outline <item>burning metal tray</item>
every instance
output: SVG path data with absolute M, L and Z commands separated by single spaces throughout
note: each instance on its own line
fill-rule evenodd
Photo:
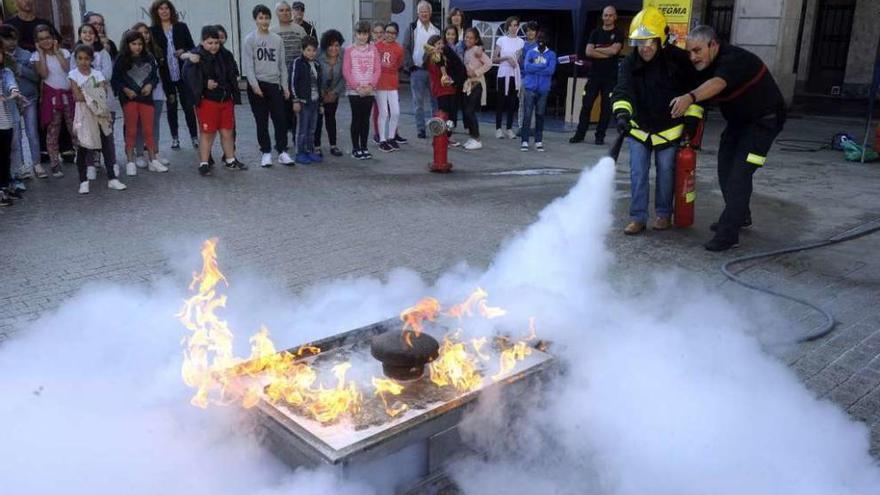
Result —
M 538 378 L 555 364 L 552 356 L 534 347 L 508 371 L 499 370 L 490 377 L 492 363 L 496 363 L 501 351 L 489 347 L 486 352 L 481 384 L 463 392 L 452 387 L 437 387 L 426 377 L 417 382 L 403 383 L 408 392 L 403 394 L 409 404 L 408 409 L 393 417 L 375 407 L 377 400 L 372 400 L 373 407 L 331 423 L 321 423 L 282 401 L 271 401 L 264 397 L 250 410 L 264 430 L 264 440 L 283 461 L 294 466 L 314 466 L 324 464 L 348 464 L 383 457 L 420 441 L 425 441 L 456 426 L 481 394 L 502 387 L 505 394 L 521 393 L 533 379 Z M 371 337 L 387 332 L 401 332 L 400 319 L 391 319 L 308 344 L 321 349 L 320 354 L 296 358 L 309 361 L 312 367 L 327 369 L 333 362 L 351 362 L 355 380 L 382 375 L 381 364 L 368 356 Z M 294 355 L 299 347 L 286 351 Z

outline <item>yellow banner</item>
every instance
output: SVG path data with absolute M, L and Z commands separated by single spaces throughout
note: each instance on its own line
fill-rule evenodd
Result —
M 643 0 L 643 7 L 653 6 L 659 9 L 665 16 L 669 27 L 670 35 L 678 46 L 684 48 L 686 37 L 689 31 L 692 9 L 692 0 Z

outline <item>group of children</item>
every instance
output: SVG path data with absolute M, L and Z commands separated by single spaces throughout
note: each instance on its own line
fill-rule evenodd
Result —
M 456 116 L 461 109 L 464 127 L 469 132 L 469 139 L 464 145 L 465 149 L 474 150 L 482 147 L 477 116 L 480 108 L 485 105 L 486 87 L 485 75 L 495 62 L 498 66 L 496 85 L 496 138 L 521 138 L 521 151 L 528 151 L 532 132 L 532 114 L 535 118 L 534 141 L 536 150 L 544 152 L 543 139 L 544 116 L 557 61 L 555 53 L 547 47 L 547 33 L 539 30 L 537 23 L 531 22 L 526 25 L 526 39 L 518 38 L 519 20 L 516 16 L 505 20 L 505 36 L 497 39 L 491 61 L 485 53 L 479 32 L 474 28 L 467 28 L 461 36 L 457 27 L 451 23 L 446 27 L 443 38 L 431 36 L 425 49 L 425 66 L 428 70 L 432 95 L 437 99 L 438 107 L 456 124 Z M 512 130 L 514 116 L 520 103 L 519 94 L 521 88 L 523 92 L 522 104 L 523 115 L 519 135 Z M 507 112 L 506 129 L 502 129 L 502 118 Z M 450 141 L 451 146 L 459 146 L 455 141 Z
M 95 25 L 81 25 L 73 54 L 61 47 L 49 26 L 38 26 L 35 31 L 36 52 L 31 53 L 17 48 L 15 28 L 3 26 L 0 30 L 4 48 L 0 61 L 4 63 L 0 80 L 0 203 L 8 206 L 19 193 L 11 173 L 11 157 L 23 155 L 22 142 L 28 143 L 36 177 L 63 177 L 58 139 L 63 124 L 76 143 L 80 193 L 86 194 L 98 171 L 97 165 L 102 158 L 110 190 L 125 190 L 116 160 L 113 124 L 117 112 L 123 113 L 126 175 L 135 176 L 138 168 L 166 173 L 168 162 L 158 154 L 159 122 L 165 100 L 162 80 L 167 80 L 165 50 L 153 40 L 149 26 L 140 22 L 124 33 L 118 54 L 113 60 L 99 39 Z M 368 144 L 372 114 L 373 139 L 381 152 L 395 152 L 407 140 L 399 135 L 399 73 L 404 63 L 404 48 L 396 41 L 400 31 L 397 23 L 382 24 L 356 23 L 354 43 L 343 51 L 344 38 L 336 29 L 325 32 L 320 42 L 310 35 L 301 39 L 301 54 L 287 66 L 282 37 L 269 30 L 271 11 L 262 4 L 252 10 L 257 29 L 244 39 L 241 63 L 256 124 L 263 168 L 273 165 L 268 120 L 273 120 L 278 161 L 285 165 L 318 163 L 323 160 L 321 149 L 322 126 L 326 126 L 332 156 L 343 156 L 336 142 L 336 112 L 343 93 L 348 97 L 352 115 L 350 131 L 353 157 L 360 160 L 372 159 Z M 225 168 L 244 171 L 248 167 L 236 158 L 234 104 L 240 102 L 238 67 L 231 53 L 223 47 L 227 36 L 222 26 L 204 26 L 200 45 L 180 57 L 184 62 L 180 75 L 193 99 L 199 126 L 199 174 L 209 175 L 213 172 L 212 145 L 219 132 Z M 425 44 L 423 66 L 428 72 L 432 97 L 454 126 L 460 111 L 469 137 L 463 148 L 473 150 L 482 148 L 477 114 L 486 101 L 486 73 L 494 65 L 484 50 L 478 30 L 448 26 L 443 35 L 432 35 Z M 537 151 L 542 151 L 543 118 L 557 56 L 546 46 L 546 35 L 530 22 L 525 42 L 516 36 L 519 20 L 513 16 L 504 23 L 509 36 L 499 39 L 493 55 L 499 66 L 498 89 L 497 137 L 509 136 L 516 93 L 523 88 L 522 150 L 527 152 L 532 138 L 531 121 L 535 114 L 534 140 Z M 283 113 L 289 105 L 295 113 L 297 125 L 295 159 L 287 154 L 288 117 Z M 50 161 L 49 173 L 39 163 L 38 120 L 46 129 L 46 145 Z M 508 110 L 507 135 L 501 129 L 501 110 Z M 27 139 L 22 141 L 19 130 L 24 129 Z M 462 145 L 451 139 L 450 146 Z
M 126 175 L 137 175 L 136 151 L 145 150 L 150 160 L 142 166 L 154 172 L 167 172 L 166 161 L 159 156 L 155 136 L 158 125 L 154 120 L 158 98 L 164 99 L 158 73 L 159 65 L 153 54 L 162 51 L 150 43 L 149 29 L 142 24 L 126 32 L 118 55 L 113 60 L 98 37 L 97 28 L 86 23 L 78 29 L 78 41 L 72 53 L 61 47 L 50 25 L 39 25 L 34 29 L 35 51 L 29 52 L 18 47 L 18 32 L 11 26 L 0 27 L 0 39 L 3 43 L 2 95 L 0 99 L 0 132 L 0 146 L 0 205 L 9 206 L 25 187 L 11 183 L 11 163 L 32 162 L 32 169 L 18 166 L 18 179 L 34 176 L 38 178 L 63 177 L 59 139 L 63 125 L 70 135 L 76 150 L 76 162 L 79 179 L 79 194 L 89 194 L 89 182 L 97 177 L 96 165 L 103 158 L 109 189 L 125 191 L 126 187 L 119 179 L 120 171 L 116 158 L 113 129 L 116 113 L 121 112 L 124 117 L 126 164 Z M 38 124 L 44 128 L 50 167 L 48 171 L 41 165 Z M 6 134 L 11 136 L 10 144 L 6 146 Z M 137 145 L 139 133 L 143 144 Z M 26 140 L 18 131 L 23 128 Z M 25 144 L 30 152 L 25 155 Z

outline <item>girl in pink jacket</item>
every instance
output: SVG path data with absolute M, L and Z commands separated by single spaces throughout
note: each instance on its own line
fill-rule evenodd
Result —
M 381 61 L 379 53 L 375 45 L 369 43 L 371 27 L 369 22 L 359 21 L 356 27 L 356 37 L 354 45 L 345 50 L 343 64 L 343 75 L 346 81 L 348 98 L 351 106 L 352 117 L 350 130 L 353 150 L 352 156 L 361 160 L 373 158 L 367 148 L 371 110 L 374 104 L 376 87 L 381 73 Z

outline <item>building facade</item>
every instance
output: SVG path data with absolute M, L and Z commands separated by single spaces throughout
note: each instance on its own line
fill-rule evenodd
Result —
M 789 102 L 796 94 L 850 98 L 862 98 L 868 95 L 880 49 L 880 1 L 874 0 L 695 0 L 695 19 L 713 26 L 727 40 L 757 53 L 769 66 Z

